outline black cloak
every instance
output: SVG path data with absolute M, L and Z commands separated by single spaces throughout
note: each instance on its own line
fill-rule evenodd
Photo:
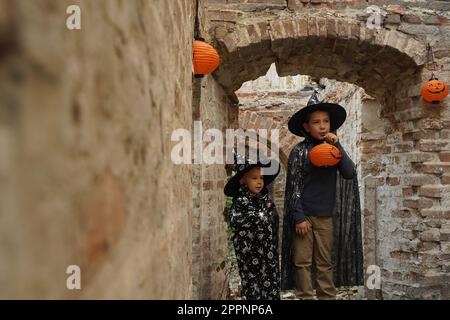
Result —
M 333 260 L 333 267 L 334 283 L 336 287 L 361 285 L 364 283 L 363 264 L 363 253 L 361 229 L 361 213 L 358 182 L 356 168 L 352 179 L 344 179 L 337 170 L 336 200 L 333 212 L 334 238 L 334 245 L 332 254 Z M 303 167 L 307 154 L 305 141 L 302 141 L 294 147 L 289 156 L 286 181 L 284 217 L 283 222 L 281 268 L 281 285 L 282 291 L 295 288 L 292 240 L 294 233 L 294 213 L 292 209 L 296 207 L 296 203 L 302 199 L 303 185 Z M 314 277 L 314 271 L 312 271 L 312 277 Z
M 280 299 L 280 276 L 278 254 L 278 215 L 275 205 L 269 195 L 267 188 L 257 195 L 253 195 L 246 186 L 241 186 L 236 197 L 233 198 L 233 202 L 230 213 L 230 224 L 233 229 L 233 240 L 239 272 L 242 282 L 242 298 L 246 300 L 276 300 Z

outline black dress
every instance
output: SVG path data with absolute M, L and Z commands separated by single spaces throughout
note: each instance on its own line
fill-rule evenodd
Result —
M 233 243 L 235 250 L 239 272 L 242 283 L 242 298 L 249 300 L 267 300 L 280 299 L 280 283 L 279 260 L 278 252 L 277 248 L 278 240 L 277 232 L 278 228 L 278 215 L 274 203 L 270 198 L 266 188 L 258 195 L 252 194 L 247 187 L 244 186 L 239 189 L 239 195 L 234 198 L 230 213 L 230 221 L 233 232 Z

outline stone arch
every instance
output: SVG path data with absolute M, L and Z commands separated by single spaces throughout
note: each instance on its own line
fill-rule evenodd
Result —
M 408 81 L 408 85 L 419 83 L 422 79 L 417 75 L 426 59 L 426 48 L 424 44 L 409 36 L 396 30 L 380 29 L 370 29 L 361 21 L 354 19 L 327 18 L 312 16 L 289 15 L 268 20 L 257 19 L 247 24 L 236 24 L 234 29 L 226 31 L 225 27 L 215 26 L 212 36 L 217 42 L 217 46 L 223 62 L 214 75 L 233 100 L 237 101 L 234 93 L 245 81 L 252 80 L 264 74 L 272 63 L 276 62 L 278 74 L 282 76 L 297 74 L 307 74 L 317 78 L 325 77 L 355 84 L 365 89 L 367 93 L 381 98 L 385 93 L 387 87 L 395 89 L 400 85 L 405 86 L 404 82 Z
M 399 31 L 384 28 L 376 30 L 368 29 L 363 22 L 355 19 L 328 18 L 312 15 L 307 16 L 282 12 L 268 14 L 263 18 L 254 17 L 225 23 L 214 23 L 211 34 L 222 57 L 222 65 L 213 75 L 223 87 L 230 98 L 237 103 L 235 91 L 246 81 L 255 79 L 265 73 L 274 61 L 280 76 L 299 74 L 307 74 L 315 78 L 329 78 L 358 85 L 375 98 L 381 107 L 379 115 L 385 125 L 382 132 L 363 132 L 360 145 L 364 157 L 372 167 L 371 179 L 364 182 L 373 198 L 364 200 L 373 204 L 374 211 L 364 212 L 365 218 L 376 225 L 369 248 L 376 262 L 381 261 L 383 298 L 418 297 L 428 290 L 433 290 L 444 296 L 448 295 L 448 287 L 433 288 L 433 279 L 442 279 L 441 275 L 431 276 L 417 266 L 423 261 L 432 264 L 427 254 L 433 250 L 444 256 L 447 249 L 432 242 L 435 232 L 440 226 L 440 218 L 445 216 L 447 201 L 443 195 L 449 192 L 445 158 L 439 154 L 450 150 L 448 136 L 439 130 L 449 127 L 442 108 L 431 108 L 420 99 L 420 86 L 428 76 L 427 71 L 422 68 L 426 61 L 426 48 L 424 43 Z

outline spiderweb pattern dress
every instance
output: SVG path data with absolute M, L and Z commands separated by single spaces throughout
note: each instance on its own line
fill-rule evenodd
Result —
M 266 188 L 260 193 L 256 195 L 251 193 L 247 187 L 240 187 L 238 196 L 234 198 L 230 213 L 230 221 L 233 232 L 233 240 L 242 287 L 242 299 L 251 300 L 267 300 L 280 299 L 280 279 L 278 249 L 278 238 L 277 234 L 278 226 L 278 215 L 274 203 L 270 198 Z

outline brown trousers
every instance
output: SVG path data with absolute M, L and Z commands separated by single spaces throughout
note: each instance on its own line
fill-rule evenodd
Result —
M 308 221 L 312 227 L 306 235 L 300 236 L 295 233 L 293 242 L 294 250 L 295 280 L 297 292 L 297 297 L 305 299 L 312 299 L 314 294 L 311 279 L 311 265 L 314 257 L 317 269 L 317 281 L 316 292 L 318 299 L 335 299 L 337 291 L 334 285 L 333 280 L 332 252 L 333 242 L 333 222 L 331 217 L 324 217 L 306 216 L 306 221 Z

